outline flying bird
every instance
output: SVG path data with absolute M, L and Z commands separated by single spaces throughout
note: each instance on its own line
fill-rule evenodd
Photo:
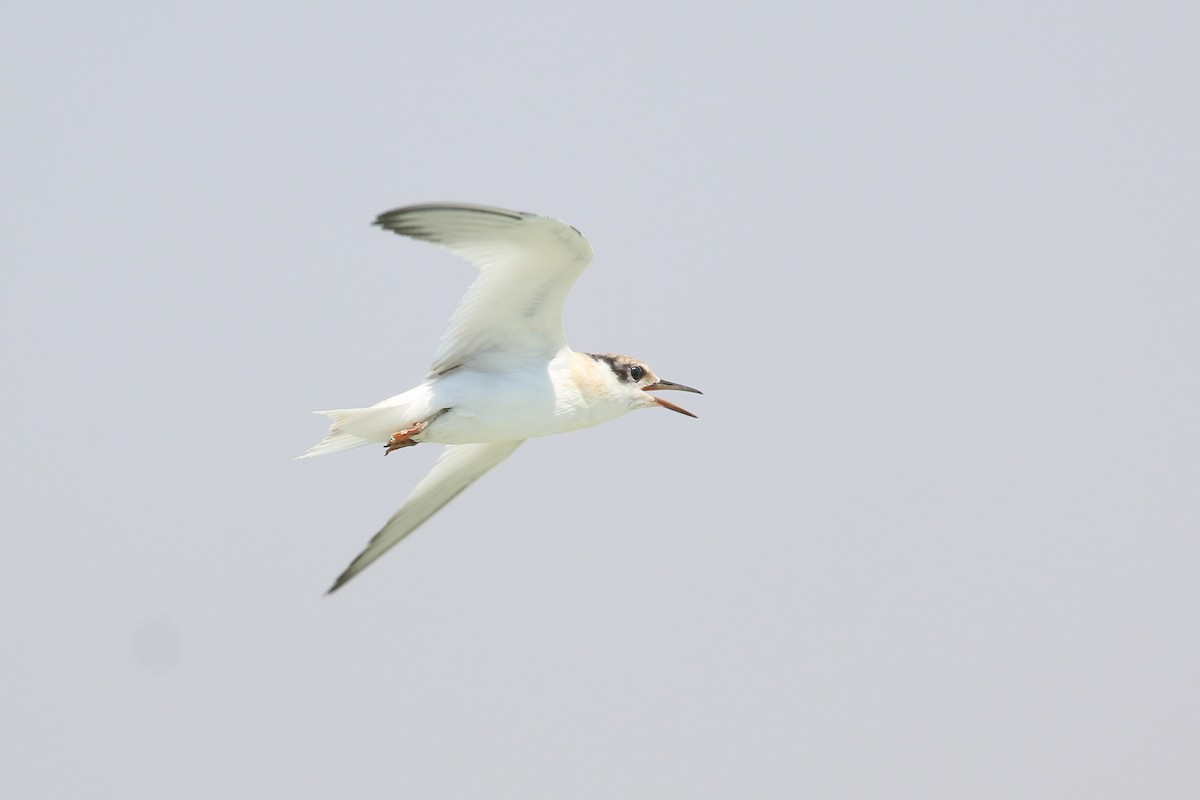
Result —
M 328 592 L 336 591 L 418 527 L 481 476 L 512 454 L 525 439 L 597 426 L 636 409 L 662 407 L 694 418 L 695 414 L 648 392 L 666 390 L 701 393 L 690 387 L 660 379 L 645 363 L 625 355 L 574 352 L 567 343 L 561 317 L 566 294 L 594 255 L 591 247 L 579 230 L 559 220 L 500 208 L 454 203 L 430 203 L 399 208 L 379 215 L 374 224 L 401 235 L 435 244 L 475 265 L 480 273 L 461 300 L 437 348 L 430 371 L 418 386 L 368 407 L 317 412 L 334 420 L 325 438 L 299 458 L 308 458 L 372 443 L 384 444 L 385 454 L 422 443 L 447 445 L 433 468 L 362 551 L 337 578 Z

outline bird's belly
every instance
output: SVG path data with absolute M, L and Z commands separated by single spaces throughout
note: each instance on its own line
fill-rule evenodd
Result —
M 617 415 L 597 414 L 595 409 L 583 408 L 557 396 L 553 386 L 544 371 L 527 376 L 513 375 L 497 375 L 494 379 L 481 381 L 476 377 L 460 391 L 449 381 L 445 387 L 447 411 L 432 422 L 418 439 L 423 442 L 446 444 L 488 443 L 519 440 L 567 432 L 599 424 Z
M 422 441 L 446 444 L 484 443 L 520 440 L 570 431 L 584 426 L 555 413 L 553 407 L 548 409 L 538 404 L 508 403 L 494 397 L 491 402 L 480 404 L 462 404 L 450 409 L 431 424 L 421 437 Z

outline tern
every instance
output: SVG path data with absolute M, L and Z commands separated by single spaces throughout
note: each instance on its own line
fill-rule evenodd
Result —
M 645 363 L 626 355 L 579 353 L 568 347 L 562 323 L 564 297 L 594 255 L 589 242 L 578 230 L 562 221 L 529 213 L 462 203 L 430 203 L 403 207 L 380 214 L 374 224 L 404 236 L 438 245 L 474 265 L 480 272 L 460 302 L 436 350 L 430 370 L 420 385 L 368 407 L 317 412 L 334 420 L 325 438 L 299 458 L 328 454 L 371 443 L 383 444 L 385 453 L 423 443 L 447 445 L 432 469 L 327 591 L 333 593 L 411 533 L 476 480 L 511 455 L 524 440 L 596 426 L 637 409 L 661 407 L 695 418 L 695 414 L 648 392 L 670 390 L 699 393 L 697 389 L 660 379 Z

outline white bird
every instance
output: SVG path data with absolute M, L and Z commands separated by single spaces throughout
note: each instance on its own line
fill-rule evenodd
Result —
M 335 592 L 484 474 L 512 454 L 525 439 L 592 427 L 640 408 L 662 407 L 693 417 L 689 411 L 646 392 L 656 390 L 700 391 L 658 378 L 644 363 L 625 355 L 577 353 L 567 345 L 561 317 L 565 296 L 594 254 L 586 238 L 572 226 L 555 219 L 493 207 L 453 203 L 434 203 L 402 207 L 379 215 L 374 224 L 402 235 L 436 244 L 474 264 L 481 272 L 464 295 L 439 343 L 431 369 L 420 385 L 367 408 L 322 411 L 334 420 L 326 437 L 299 458 L 326 454 L 374 442 L 386 444 L 385 453 L 426 442 L 448 445 L 433 468 L 327 591 Z

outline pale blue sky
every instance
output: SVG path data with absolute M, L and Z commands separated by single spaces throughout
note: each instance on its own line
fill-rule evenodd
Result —
M 3 786 L 12 797 L 880 798 L 1197 797 L 1200 742 L 1200 233 L 1200 13 L 1191 4 L 957 3 L 722 6 L 540 3 L 116 4 L 14 5 L 0 31 L 4 125 L 0 309 L 7 377 L 0 599 L 5 607 Z M 567 334 L 579 350 L 627 352 L 706 394 L 687 403 L 701 418 L 646 412 L 577 434 L 531 442 L 337 596 L 321 594 L 433 461 L 435 446 L 382 457 L 373 449 L 293 463 L 324 431 L 311 409 L 369 404 L 418 381 L 471 270 L 445 254 L 368 227 L 378 211 L 432 199 L 496 204 L 561 217 L 588 234 L 597 256 L 567 302 Z

